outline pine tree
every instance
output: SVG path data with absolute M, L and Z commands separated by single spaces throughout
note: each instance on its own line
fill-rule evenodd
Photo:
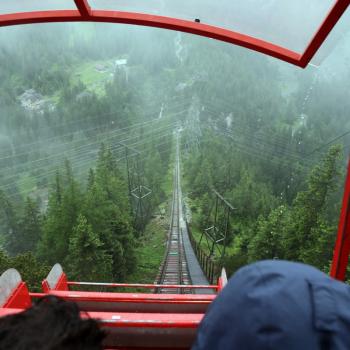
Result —
M 259 217 L 257 223 L 256 232 L 248 247 L 248 251 L 249 261 L 251 262 L 259 260 L 277 258 L 281 259 L 284 257 L 283 244 L 283 229 L 285 221 L 288 216 L 288 208 L 281 206 L 270 212 L 267 220 L 262 216 Z
M 64 228 L 64 224 L 62 218 L 62 196 L 61 177 L 58 171 L 56 174 L 54 188 L 50 192 L 47 212 L 44 220 L 42 236 L 38 244 L 38 255 L 40 259 L 50 265 L 60 262 L 65 255 L 60 248 L 63 240 L 62 233 Z
M 24 216 L 21 218 L 20 223 L 19 235 L 17 245 L 17 253 L 31 252 L 35 252 L 37 247 L 38 242 L 41 235 L 42 226 L 41 217 L 39 210 L 38 204 L 32 200 L 28 196 L 26 203 L 24 212 Z
M 62 225 L 61 240 L 58 247 L 59 251 L 59 255 L 60 261 L 64 258 L 67 253 L 68 249 L 68 244 L 70 236 L 72 232 L 73 228 L 76 224 L 78 216 L 81 211 L 81 209 L 84 199 L 79 185 L 75 179 L 73 175 L 72 169 L 69 161 L 67 159 L 65 162 L 65 172 L 64 176 L 66 184 L 63 190 L 62 201 L 62 207 L 61 219 Z
M 119 175 L 111 153 L 103 144 L 100 149 L 99 154 L 94 185 L 88 190 L 83 210 L 84 214 L 88 220 L 94 232 L 98 233 L 99 238 L 106 248 L 107 253 L 112 257 L 113 271 L 113 278 L 120 280 L 131 268 L 131 264 L 133 265 L 134 240 L 132 225 L 132 219 L 130 215 L 130 208 L 127 193 L 127 187 L 125 182 Z
M 66 261 L 69 271 L 71 277 L 81 280 L 94 281 L 110 281 L 112 277 L 112 257 L 106 253 L 104 247 L 97 234 L 93 232 L 91 225 L 89 225 L 85 216 L 79 215 L 76 226 L 73 229 L 73 231 L 69 241 L 69 247 L 68 254 Z
M 5 247 L 8 252 L 12 254 L 15 254 L 19 252 L 18 242 L 19 230 L 18 220 L 18 216 L 12 203 L 2 190 L 0 190 L 0 234 L 2 234 L 5 239 Z
M 91 168 L 90 167 L 89 172 L 87 184 L 87 189 L 90 190 L 93 186 L 95 182 L 95 173 L 93 169 Z
M 329 236 L 328 232 L 329 230 L 323 219 L 323 212 L 326 206 L 326 201 L 335 184 L 335 180 L 337 176 L 337 161 L 340 155 L 341 149 L 339 146 L 333 146 L 329 150 L 322 163 L 318 165 L 312 170 L 308 180 L 307 190 L 299 192 L 293 203 L 290 220 L 285 229 L 285 236 L 284 240 L 285 244 L 286 258 L 293 260 L 304 260 L 305 256 L 312 254 L 310 251 L 315 250 L 315 245 L 319 244 L 323 241 L 317 237 L 316 232 L 320 234 Z

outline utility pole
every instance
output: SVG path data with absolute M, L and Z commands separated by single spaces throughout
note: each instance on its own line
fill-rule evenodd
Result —
M 203 238 L 205 238 L 209 252 L 210 257 L 214 256 L 216 251 L 219 252 L 219 256 L 221 263 L 226 252 L 227 243 L 230 231 L 230 221 L 233 211 L 237 210 L 215 189 L 211 188 L 215 198 L 214 211 L 214 216 L 211 227 L 206 228 L 202 233 L 199 242 L 200 245 Z M 220 211 L 223 215 L 223 222 L 219 223 L 219 215 Z M 210 222 L 210 218 L 211 214 L 209 212 L 208 222 Z
M 144 171 L 141 165 L 140 156 L 140 152 L 134 148 L 127 145 L 125 143 L 119 142 L 125 149 L 126 169 L 127 171 L 128 187 L 130 203 L 133 212 L 134 218 L 134 226 L 137 231 L 141 234 L 144 232 L 145 226 L 149 213 L 149 211 L 145 202 L 146 198 L 150 196 L 152 192 L 151 189 L 144 185 Z M 131 166 L 130 161 L 130 151 L 133 151 L 132 157 L 136 156 L 136 162 L 134 162 L 134 166 Z

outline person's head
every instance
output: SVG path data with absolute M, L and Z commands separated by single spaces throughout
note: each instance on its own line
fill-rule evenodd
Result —
M 256 350 L 304 350 L 331 350 L 350 349 L 350 287 L 329 277 L 315 268 L 303 264 L 274 260 L 264 261 L 247 266 L 241 269 L 231 278 L 226 286 L 210 306 L 208 311 L 198 329 L 197 338 L 192 350 L 233 349 Z
M 102 349 L 102 341 L 104 337 L 104 333 L 100 330 L 96 321 L 91 319 L 81 319 L 78 307 L 75 303 L 62 300 L 52 296 L 48 296 L 41 299 L 31 308 L 20 313 L 0 318 L 0 350 L 64 350 L 95 350 Z

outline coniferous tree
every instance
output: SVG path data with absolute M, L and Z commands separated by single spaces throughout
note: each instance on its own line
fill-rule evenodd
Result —
M 25 205 L 24 212 L 24 216 L 21 218 L 20 223 L 19 235 L 17 245 L 17 253 L 31 252 L 35 252 L 37 247 L 38 242 L 41 236 L 42 225 L 42 221 L 41 216 L 39 210 L 38 204 L 32 200 L 28 197 Z
M 73 229 L 69 242 L 68 256 L 67 256 L 66 261 L 69 271 L 71 277 L 81 280 L 96 281 L 110 281 L 112 277 L 112 257 L 108 254 L 107 254 L 103 244 L 96 233 L 94 233 L 90 224 L 88 224 L 87 220 L 83 215 L 79 215 L 76 226 Z
M 5 246 L 8 252 L 12 254 L 17 254 L 20 250 L 18 239 L 19 239 L 19 233 L 18 216 L 12 203 L 8 197 L 6 196 L 4 192 L 0 190 L 0 224 L 1 234 L 5 241 Z
M 38 244 L 38 256 L 49 265 L 52 265 L 63 260 L 60 259 L 65 256 L 61 248 L 63 237 L 64 224 L 62 218 L 62 196 L 63 198 L 61 183 L 61 175 L 57 172 L 55 179 L 55 184 L 49 195 L 49 200 L 47 212 L 44 220 L 42 236 Z
M 341 150 L 340 146 L 332 146 L 320 165 L 318 165 L 312 170 L 308 180 L 308 186 L 307 190 L 299 192 L 293 204 L 289 222 L 285 228 L 285 235 L 284 239 L 285 249 L 285 258 L 293 260 L 304 260 L 305 254 L 309 256 L 310 252 L 306 252 L 315 249 L 315 244 L 319 244 L 323 241 L 319 239 L 318 234 L 329 236 L 327 226 L 324 221 L 322 215 L 326 205 L 327 196 L 334 187 L 335 181 L 337 174 L 337 163 Z
M 288 217 L 288 208 L 284 206 L 280 206 L 274 210 L 273 209 L 266 220 L 263 216 L 258 217 L 256 232 L 249 244 L 248 249 L 249 261 L 253 262 L 254 261 L 268 259 L 278 258 L 280 259 L 284 257 L 283 244 L 283 228 L 285 224 L 286 217 Z
M 93 186 L 88 190 L 83 210 L 84 214 L 89 221 L 93 231 L 97 233 L 100 240 L 103 244 L 108 255 L 112 257 L 113 275 L 114 279 L 120 280 L 125 276 L 127 272 L 130 272 L 134 262 L 134 239 L 132 225 L 132 219 L 130 215 L 130 210 L 126 183 L 121 178 L 116 168 L 116 164 L 112 154 L 104 145 L 101 145 L 98 158 L 95 179 Z
M 87 185 L 87 189 L 90 190 L 93 186 L 95 182 L 95 173 L 93 169 L 91 168 L 90 167 L 89 172 Z

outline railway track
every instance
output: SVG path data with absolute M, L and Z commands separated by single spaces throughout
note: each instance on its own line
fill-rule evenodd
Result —
M 160 269 L 158 280 L 158 284 L 175 285 L 188 285 L 192 284 L 189 274 L 183 243 L 182 231 L 181 230 L 180 221 L 182 213 L 180 195 L 180 172 L 179 149 L 179 139 L 177 136 L 176 153 L 176 158 L 174 174 L 173 196 L 172 200 L 171 217 L 169 230 L 167 246 L 165 257 Z M 183 288 L 174 289 L 166 288 L 159 288 L 157 292 L 160 293 L 182 293 L 187 294 L 191 293 L 191 289 Z

